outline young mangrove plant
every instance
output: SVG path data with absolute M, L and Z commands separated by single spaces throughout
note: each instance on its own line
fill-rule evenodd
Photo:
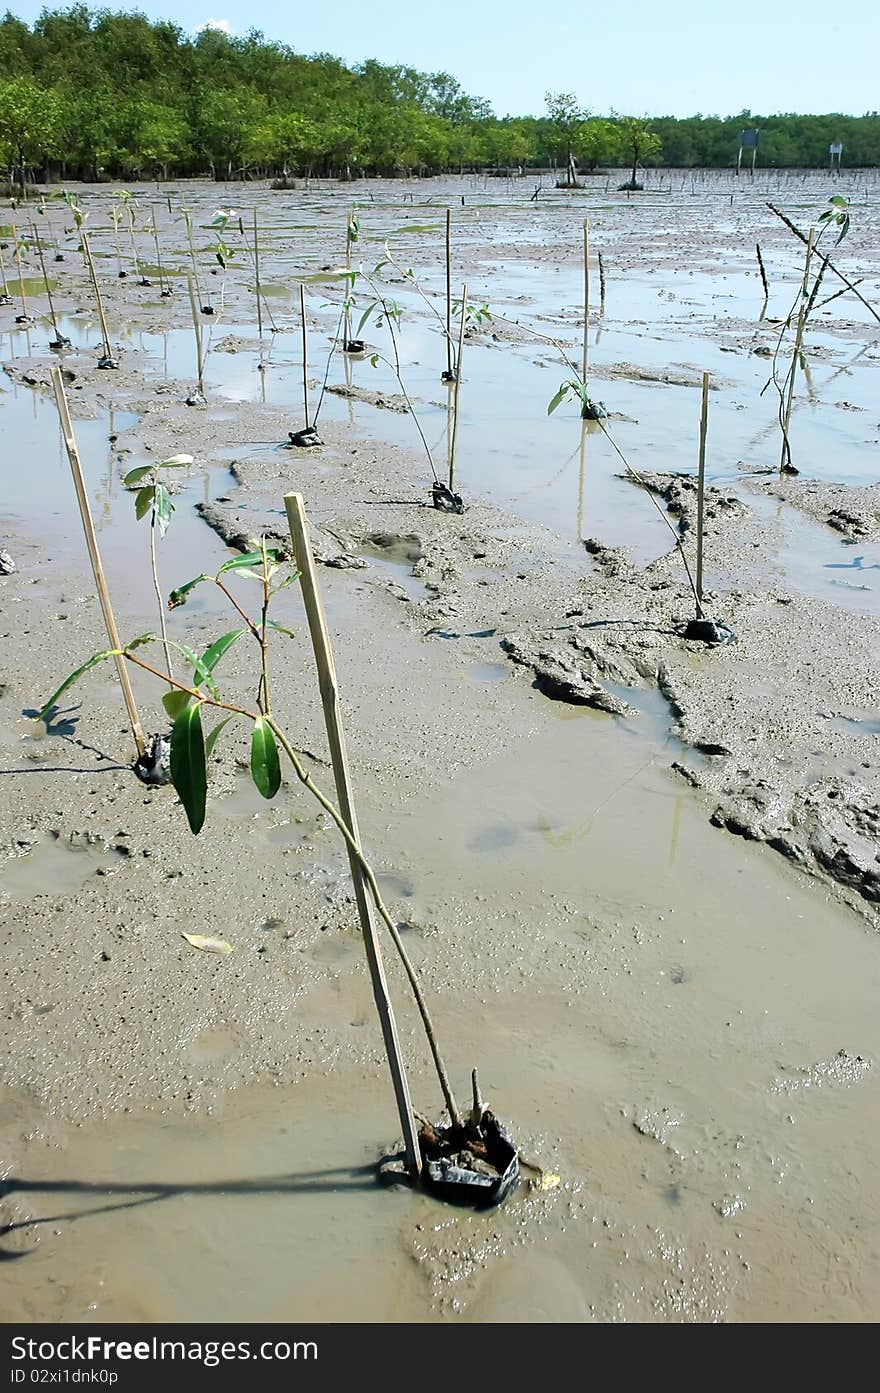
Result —
M 161 702 L 173 723 L 170 738 L 170 775 L 192 832 L 199 835 L 206 821 L 208 773 L 221 733 L 234 722 L 244 723 L 250 735 L 250 775 L 260 796 L 271 801 L 282 785 L 281 754 L 285 756 L 299 782 L 327 813 L 344 840 L 356 877 L 354 886 L 368 896 L 399 955 L 422 1020 L 450 1123 L 443 1138 L 428 1124 L 416 1141 L 414 1120 L 382 968 L 370 955 L 379 951 L 362 914 L 365 941 L 405 1138 L 406 1166 L 411 1181 L 419 1180 L 424 1155 L 429 1181 L 436 1181 L 438 1194 L 449 1180 L 448 1167 L 430 1159 L 437 1147 L 464 1146 L 467 1139 L 504 1155 L 505 1172 L 496 1175 L 499 1187 L 516 1172 L 516 1153 L 505 1136 L 506 1152 L 492 1135 L 495 1120 L 481 1106 L 475 1118 L 463 1117 L 454 1095 L 419 978 L 407 954 L 396 922 L 381 896 L 375 872 L 362 851 L 346 783 L 339 780 L 346 756 L 337 714 L 327 723 L 341 804 L 348 805 L 347 815 L 315 784 L 290 736 L 281 725 L 273 709 L 270 670 L 271 639 L 277 634 L 293 638 L 290 630 L 269 616 L 274 597 L 301 578 L 298 570 L 284 572 L 285 558 L 280 549 L 268 547 L 263 538 L 259 548 L 228 560 L 212 575 L 201 573 L 170 592 L 168 606 L 176 611 L 200 585 L 214 585 L 235 611 L 237 625 L 210 644 L 201 654 L 177 644 L 192 671 L 185 677 L 161 669 L 143 655 L 158 640 L 156 633 L 144 633 L 127 644 L 95 653 L 65 679 L 42 706 L 40 717 L 47 722 L 61 697 L 85 674 L 107 660 L 124 661 L 169 686 Z M 338 708 L 330 649 L 315 638 L 323 626 L 301 496 L 291 495 L 286 499 L 295 548 L 308 569 L 308 589 L 303 581 L 309 623 L 318 658 L 326 714 Z M 223 657 L 241 640 L 252 640 L 259 656 L 254 695 L 248 704 L 228 700 L 220 691 L 216 674 Z M 232 585 L 243 577 L 257 584 L 260 598 L 256 612 L 248 612 Z M 207 731 L 204 716 L 209 713 L 220 718 Z M 156 474 L 148 487 L 161 488 Z
M 173 675 L 171 652 L 167 631 L 164 601 L 159 579 L 157 556 L 157 536 L 164 537 L 170 524 L 175 507 L 168 485 L 163 481 L 162 470 L 193 465 L 193 456 L 186 454 L 179 454 L 161 461 L 137 467 L 124 476 L 123 483 L 126 488 L 137 490 L 135 500 L 135 515 L 138 521 L 149 515 L 150 523 L 150 554 L 152 578 L 164 654 L 168 673 Z
M 80 239 L 80 249 L 86 265 L 96 300 L 102 334 L 102 355 L 96 364 L 99 369 L 117 369 L 119 365 L 113 354 L 100 287 L 92 254 L 89 235 L 85 225 L 88 216 L 66 190 L 62 196 L 74 219 L 74 224 Z
M 798 366 L 807 374 L 807 363 L 803 348 L 804 333 L 809 316 L 815 306 L 818 293 L 830 261 L 830 256 L 822 256 L 818 248 L 826 234 L 836 227 L 838 234 L 835 246 L 840 245 L 850 229 L 849 201 L 839 194 L 828 199 L 829 206 L 808 230 L 803 271 L 797 294 L 780 328 L 773 354 L 771 375 L 761 394 L 772 385 L 777 397 L 777 417 L 781 433 L 780 474 L 795 475 L 800 471 L 793 465 L 790 435 L 790 427 Z M 779 368 L 792 328 L 794 333 L 790 357 L 784 372 Z M 814 257 L 818 263 L 818 269 L 814 270 Z

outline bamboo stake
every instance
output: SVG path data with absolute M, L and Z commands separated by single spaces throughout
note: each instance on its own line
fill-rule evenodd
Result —
M 197 352 L 198 390 L 200 395 L 204 398 L 204 380 L 203 345 L 201 329 L 192 275 L 188 273 L 187 280 Z
M 696 619 L 703 619 L 703 530 L 707 425 L 709 382 L 709 373 L 704 371 L 702 377 L 701 412 L 699 446 L 697 515 L 696 593 L 697 607 Z
M 78 451 L 60 369 L 56 364 L 50 371 L 63 435 L 71 469 L 88 551 L 111 648 L 121 651 L 121 645 L 101 561 Z M 115 662 L 138 756 L 145 753 L 146 743 L 122 653 L 116 653 Z
M 328 739 L 332 760 L 339 808 L 357 849 L 362 854 L 348 766 L 346 743 L 340 715 L 338 686 L 329 635 L 315 571 L 303 498 L 298 492 L 285 495 L 285 504 L 315 656 Z M 403 1134 L 407 1169 L 416 1180 L 421 1173 L 421 1159 L 408 1083 L 379 943 L 362 867 L 353 850 L 349 847 L 349 862 L 376 1006 L 379 1016 Z
M 262 339 L 263 335 L 262 308 L 261 299 L 259 257 L 258 222 L 257 208 L 253 209 L 253 228 L 254 258 L 259 338 Z
M 347 354 L 350 341 L 351 261 L 351 222 L 354 215 L 353 208 L 349 213 L 346 228 L 346 282 L 343 335 L 343 352 Z
M 157 261 L 157 267 L 159 272 L 160 294 L 161 298 L 167 298 L 171 293 L 171 288 L 166 279 L 162 260 L 155 213 L 155 207 L 151 207 L 152 229 Z
M 468 288 L 465 283 L 462 294 L 461 315 L 454 387 L 452 436 L 451 437 L 449 457 L 448 484 L 450 493 L 454 493 L 454 480 L 455 458 L 459 418 L 459 397 L 462 375 L 462 363 L 464 336 L 467 312 L 467 304 Z
M 22 265 L 20 243 L 16 225 L 12 224 L 12 229 L 19 280 L 19 286 L 22 308 L 22 315 L 16 318 L 16 322 L 26 325 L 31 322 L 24 282 L 24 275 Z
M 791 462 L 791 451 L 789 437 L 789 432 L 797 367 L 800 358 L 806 317 L 806 297 L 810 265 L 812 257 L 814 232 L 812 227 L 808 237 L 801 296 L 801 301 L 798 316 L 794 350 L 787 383 L 787 395 L 782 422 L 782 443 L 780 461 L 780 473 L 789 472 L 796 472 Z
M 71 341 L 60 333 L 46 269 L 42 245 L 35 225 L 32 225 L 32 233 L 37 250 L 42 272 L 55 338 L 49 345 L 51 349 L 58 350 L 71 347 Z
M 92 255 L 88 233 L 81 226 L 82 249 L 88 267 L 93 288 L 96 298 L 103 339 L 104 356 L 99 362 L 98 367 L 116 367 L 117 365 L 113 358 L 102 298 Z
M 451 209 L 447 208 L 446 213 L 445 244 L 446 268 L 446 333 L 447 367 L 445 378 L 447 382 L 452 382 L 455 377 L 453 362 L 451 320 L 452 307 L 451 290 Z
M 589 224 L 586 218 L 583 224 L 583 265 L 584 287 L 584 320 L 582 366 L 582 378 L 585 389 L 587 385 L 588 365 L 589 311 L 589 294 L 590 290 L 589 277 Z
M 302 360 L 303 394 L 305 428 L 307 432 L 311 429 L 309 419 L 308 390 L 308 339 L 306 313 L 305 288 L 304 284 L 300 282 L 301 331 L 302 335 Z
M 0 250 L 0 283 L 2 283 L 2 294 L 0 294 L 0 304 L 4 305 L 8 305 L 12 304 L 12 299 L 9 293 L 9 288 L 6 273 L 4 260 L 2 254 L 2 250 Z

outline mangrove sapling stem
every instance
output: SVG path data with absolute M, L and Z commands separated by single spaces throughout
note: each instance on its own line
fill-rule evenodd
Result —
M 111 208 L 110 216 L 113 227 L 114 236 L 115 252 L 117 264 L 117 275 L 118 279 L 125 278 L 127 274 L 122 267 L 121 252 L 119 238 L 119 222 L 120 216 L 118 208 L 114 204 Z
M 343 351 L 347 352 L 351 340 L 350 329 L 350 307 L 352 280 L 351 282 L 351 273 L 352 221 L 355 215 L 353 208 L 349 213 L 346 225 L 346 250 L 345 257 L 346 279 L 346 290 L 344 306 L 343 339 Z
M 704 371 L 702 376 L 701 409 L 699 444 L 697 511 L 696 594 L 696 616 L 698 620 L 703 618 L 703 530 L 707 425 L 709 382 L 709 373 Z
M 284 733 L 270 719 L 270 724 L 300 780 L 309 788 L 343 834 L 349 853 L 360 869 L 408 977 L 425 1030 L 450 1119 L 458 1127 L 461 1118 L 420 983 L 394 920 L 388 912 L 371 866 L 364 856 L 349 797 L 348 765 L 344 734 L 338 714 L 338 688 L 322 601 L 317 583 L 304 503 L 299 493 L 286 493 L 284 503 L 293 542 L 315 654 L 334 772 L 337 782 L 338 809 L 333 805 L 312 781 Z M 382 955 L 376 942 L 377 955 L 382 968 Z
M 204 372 L 203 345 L 201 327 L 192 275 L 188 273 L 187 280 L 197 352 L 198 393 L 204 400 Z
M 320 688 L 340 810 L 356 851 L 360 853 L 360 841 L 348 769 L 346 747 L 339 709 L 338 689 L 331 648 L 316 578 L 302 496 L 294 493 L 285 496 L 285 502 L 318 670 Z M 421 1159 L 408 1083 L 379 943 L 366 890 L 366 882 L 360 857 L 350 850 L 349 861 L 376 1006 L 379 1016 L 403 1134 L 407 1168 L 415 1180 L 421 1171 Z
M 253 248 L 255 275 L 256 293 L 259 336 L 262 340 L 263 333 L 261 291 L 260 276 L 259 253 L 258 222 L 257 208 L 253 209 Z
M 806 314 L 810 264 L 812 260 L 814 231 L 811 227 L 808 239 L 793 355 L 790 364 L 784 389 L 786 399 L 780 398 L 780 422 L 782 433 L 782 442 L 779 468 L 781 473 L 791 473 L 796 472 L 792 464 L 789 432 L 797 368 L 801 356 Z
M 78 451 L 60 369 L 57 365 L 51 368 L 51 378 L 63 436 L 70 465 L 89 556 L 110 644 L 113 650 L 122 650 L 101 560 Z M 138 757 L 145 753 L 146 743 L 128 675 L 123 658 L 117 655 L 115 661 Z
M 152 576 L 159 616 L 161 636 L 169 680 L 169 684 L 173 687 L 173 668 L 165 615 L 165 602 L 159 579 L 158 569 L 156 535 L 158 524 L 157 513 L 155 503 L 151 511 L 150 528 L 150 549 Z
M 415 424 L 428 460 L 435 483 L 440 483 L 431 449 L 413 406 L 403 378 L 396 333 L 394 327 L 394 316 L 380 290 L 371 277 L 365 274 L 363 278 L 370 286 L 383 311 L 392 347 L 394 358 L 393 364 L 383 355 L 375 355 L 393 369 L 398 384 L 407 406 L 408 411 Z M 466 306 L 462 306 L 462 315 L 466 314 Z
M 871 314 L 876 321 L 880 324 L 880 314 L 873 307 L 860 293 L 857 288 L 857 283 L 851 281 L 841 273 L 833 263 L 828 259 L 827 267 L 844 285 L 847 289 L 854 293 L 856 297 Z M 767 206 L 789 229 L 805 246 L 808 242 L 808 237 L 784 214 L 772 204 L 768 202 Z
M 41 268 L 55 339 L 49 344 L 50 348 L 57 351 L 71 346 L 71 341 L 60 333 L 46 269 L 42 245 L 36 227 L 32 226 L 32 235 L 36 246 Z
M 97 366 L 109 368 L 118 366 L 113 358 L 102 297 L 90 245 L 89 235 L 83 225 L 80 229 L 82 250 L 88 268 L 92 286 L 96 299 L 103 340 L 103 356 Z
M 454 482 L 455 462 L 459 417 L 459 397 L 461 384 L 464 336 L 467 313 L 467 300 L 468 288 L 465 283 L 462 295 L 460 323 L 453 398 L 453 412 L 452 431 L 449 452 L 448 485 L 449 493 L 454 493 Z
M 155 206 L 151 210 L 152 231 L 157 261 L 157 267 L 159 274 L 160 297 L 167 298 L 171 295 L 171 288 L 165 276 L 161 253 L 155 213 Z
M 451 209 L 447 208 L 446 213 L 445 239 L 446 283 L 446 339 L 447 361 L 446 380 L 451 382 L 456 375 L 453 367 L 451 322 L 452 312 L 451 283 Z
M 810 296 L 805 309 L 805 325 L 814 308 L 818 292 L 821 286 L 828 263 L 828 258 L 826 256 L 821 258 L 821 263 L 819 271 L 814 281 Z
M 603 257 L 600 249 L 597 254 L 600 285 L 600 313 L 604 314 L 606 291 L 606 286 L 604 264 Z
M 301 333 L 302 337 L 302 364 L 303 398 L 305 425 L 305 432 L 310 431 L 308 396 L 308 333 L 306 313 L 305 285 L 300 282 Z

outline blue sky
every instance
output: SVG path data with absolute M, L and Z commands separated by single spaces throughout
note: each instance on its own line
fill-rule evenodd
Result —
M 837 5 L 817 0 L 736 1 L 723 6 L 718 0 L 625 0 L 588 8 L 578 1 L 552 7 L 525 0 L 438 0 L 417 10 L 414 0 L 332 0 L 305 5 L 252 0 L 175 0 L 175 4 L 146 0 L 128 5 L 106 4 L 110 9 L 137 9 L 153 18 L 171 18 L 190 32 L 211 19 L 239 35 L 253 27 L 303 53 L 330 52 L 353 64 L 367 57 L 455 75 L 469 93 L 489 99 L 497 114 L 541 114 L 546 90 L 575 92 L 581 103 L 596 113 L 675 115 L 837 111 L 859 115 L 879 108 L 880 4 L 875 0 L 850 0 Z M 9 9 L 30 23 L 38 16 L 43 4 L 10 2 Z

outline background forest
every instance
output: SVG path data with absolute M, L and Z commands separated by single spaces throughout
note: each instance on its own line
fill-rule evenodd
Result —
M 31 28 L 8 11 L 0 25 L 0 162 L 19 180 L 27 170 L 36 179 L 100 179 L 211 174 L 218 178 L 263 176 L 401 174 L 453 170 L 568 167 L 571 153 L 582 173 L 606 166 L 732 167 L 736 161 L 739 132 L 745 127 L 760 128 L 759 165 L 813 167 L 827 165 L 829 143 L 843 141 L 845 166 L 880 165 L 880 115 L 737 115 L 644 119 L 592 115 L 569 94 L 549 94 L 546 115 L 496 119 L 486 102 L 466 94 L 453 76 L 367 61 L 350 69 L 329 53 L 305 57 L 254 32 L 239 38 L 208 28 L 191 37 L 172 22 L 151 22 L 137 13 L 114 14 L 78 6 L 66 11 L 45 11 Z

